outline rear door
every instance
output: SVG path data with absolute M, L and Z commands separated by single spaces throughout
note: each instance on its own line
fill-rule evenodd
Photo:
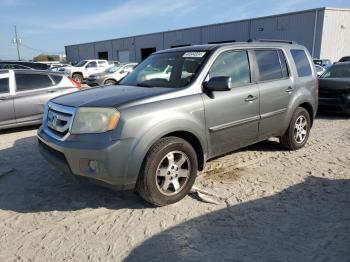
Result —
M 11 87 L 11 73 L 8 71 L 2 71 L 4 72 L 0 72 L 0 129 L 2 125 L 3 126 L 15 123 L 16 121 L 14 107 L 14 103 L 13 94 L 11 94 L 10 85 Z
M 283 125 L 287 112 L 288 106 L 295 88 L 295 84 L 289 74 L 290 70 L 286 61 L 284 52 L 280 49 L 259 49 L 254 51 L 257 71 L 257 75 L 260 94 L 260 115 L 261 117 L 259 129 L 259 138 L 266 138 L 277 135 L 285 128 Z
M 16 89 L 16 94 L 14 99 L 14 103 L 16 119 L 17 123 L 28 122 L 40 122 L 41 120 L 44 107 L 47 101 L 52 98 L 57 96 L 57 89 L 56 84 L 52 78 L 50 78 L 48 74 L 42 73 L 32 72 L 34 73 L 28 72 L 15 71 Z
M 234 50 L 221 53 L 216 59 L 210 69 L 207 77 L 207 81 L 211 78 L 220 76 L 231 77 L 231 85 L 234 87 L 228 91 L 217 91 L 202 93 L 205 108 L 206 122 L 208 130 L 209 146 L 209 157 L 215 156 L 229 152 L 241 147 L 252 143 L 256 141 L 258 136 L 259 114 L 259 93 L 258 86 L 255 82 L 251 73 L 250 66 L 250 57 L 246 50 Z

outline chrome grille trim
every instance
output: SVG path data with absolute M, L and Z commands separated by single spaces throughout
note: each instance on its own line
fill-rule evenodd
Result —
M 52 137 L 57 140 L 62 141 L 66 139 L 70 135 L 70 131 L 72 126 L 76 110 L 75 108 L 56 104 L 52 102 L 48 102 L 47 106 L 46 106 L 43 118 L 43 129 L 46 134 Z

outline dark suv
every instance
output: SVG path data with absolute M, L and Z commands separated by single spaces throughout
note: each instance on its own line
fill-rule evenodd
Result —
M 47 104 L 42 126 L 38 132 L 39 145 L 42 153 L 49 161 L 65 172 L 114 185 L 122 189 L 134 189 L 146 200 L 156 205 L 166 205 L 180 200 L 189 192 L 195 180 L 197 171 L 204 168 L 206 161 L 218 156 L 272 137 L 279 137 L 282 145 L 291 150 L 299 149 L 306 144 L 318 104 L 318 89 L 316 72 L 309 54 L 305 47 L 294 43 L 270 42 L 258 42 L 194 46 L 177 48 L 156 52 L 138 65 L 134 71 L 121 81 L 119 86 L 108 86 L 90 89 L 53 99 Z

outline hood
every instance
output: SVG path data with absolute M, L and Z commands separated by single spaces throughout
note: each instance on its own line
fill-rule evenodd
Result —
M 350 78 L 319 78 L 319 88 L 322 89 L 343 90 L 349 90 L 350 92 Z
M 116 107 L 132 102 L 143 99 L 154 97 L 163 94 L 173 92 L 177 89 L 171 88 L 148 88 L 144 87 L 124 86 L 116 86 L 106 86 L 88 89 L 61 96 L 53 99 L 51 101 L 58 104 L 74 107 Z

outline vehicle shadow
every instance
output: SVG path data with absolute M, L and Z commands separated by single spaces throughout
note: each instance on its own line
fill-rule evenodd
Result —
M 89 183 L 79 181 L 73 176 L 66 175 L 61 172 L 48 163 L 39 153 L 37 145 L 37 140 L 35 136 L 19 139 L 11 147 L 0 150 L 0 166 L 4 170 L 14 170 L 4 175 L 0 175 L 0 210 L 7 210 L 24 213 L 34 212 L 59 211 L 67 211 L 91 208 L 104 207 L 110 209 L 131 208 L 135 209 L 152 207 L 132 192 L 128 191 L 124 192 L 118 192 Z
M 334 120 L 345 120 L 350 119 L 350 114 L 340 113 L 334 113 L 322 111 L 321 112 L 317 112 L 316 119 Z
M 18 132 L 24 131 L 35 130 L 39 129 L 40 125 L 33 125 L 29 126 L 19 127 L 12 128 L 1 130 L 0 131 L 0 135 L 13 133 Z
M 333 180 L 311 177 L 303 182 L 272 196 L 232 206 L 198 217 L 162 232 L 145 241 L 131 252 L 125 261 L 345 261 L 350 261 L 350 180 Z

